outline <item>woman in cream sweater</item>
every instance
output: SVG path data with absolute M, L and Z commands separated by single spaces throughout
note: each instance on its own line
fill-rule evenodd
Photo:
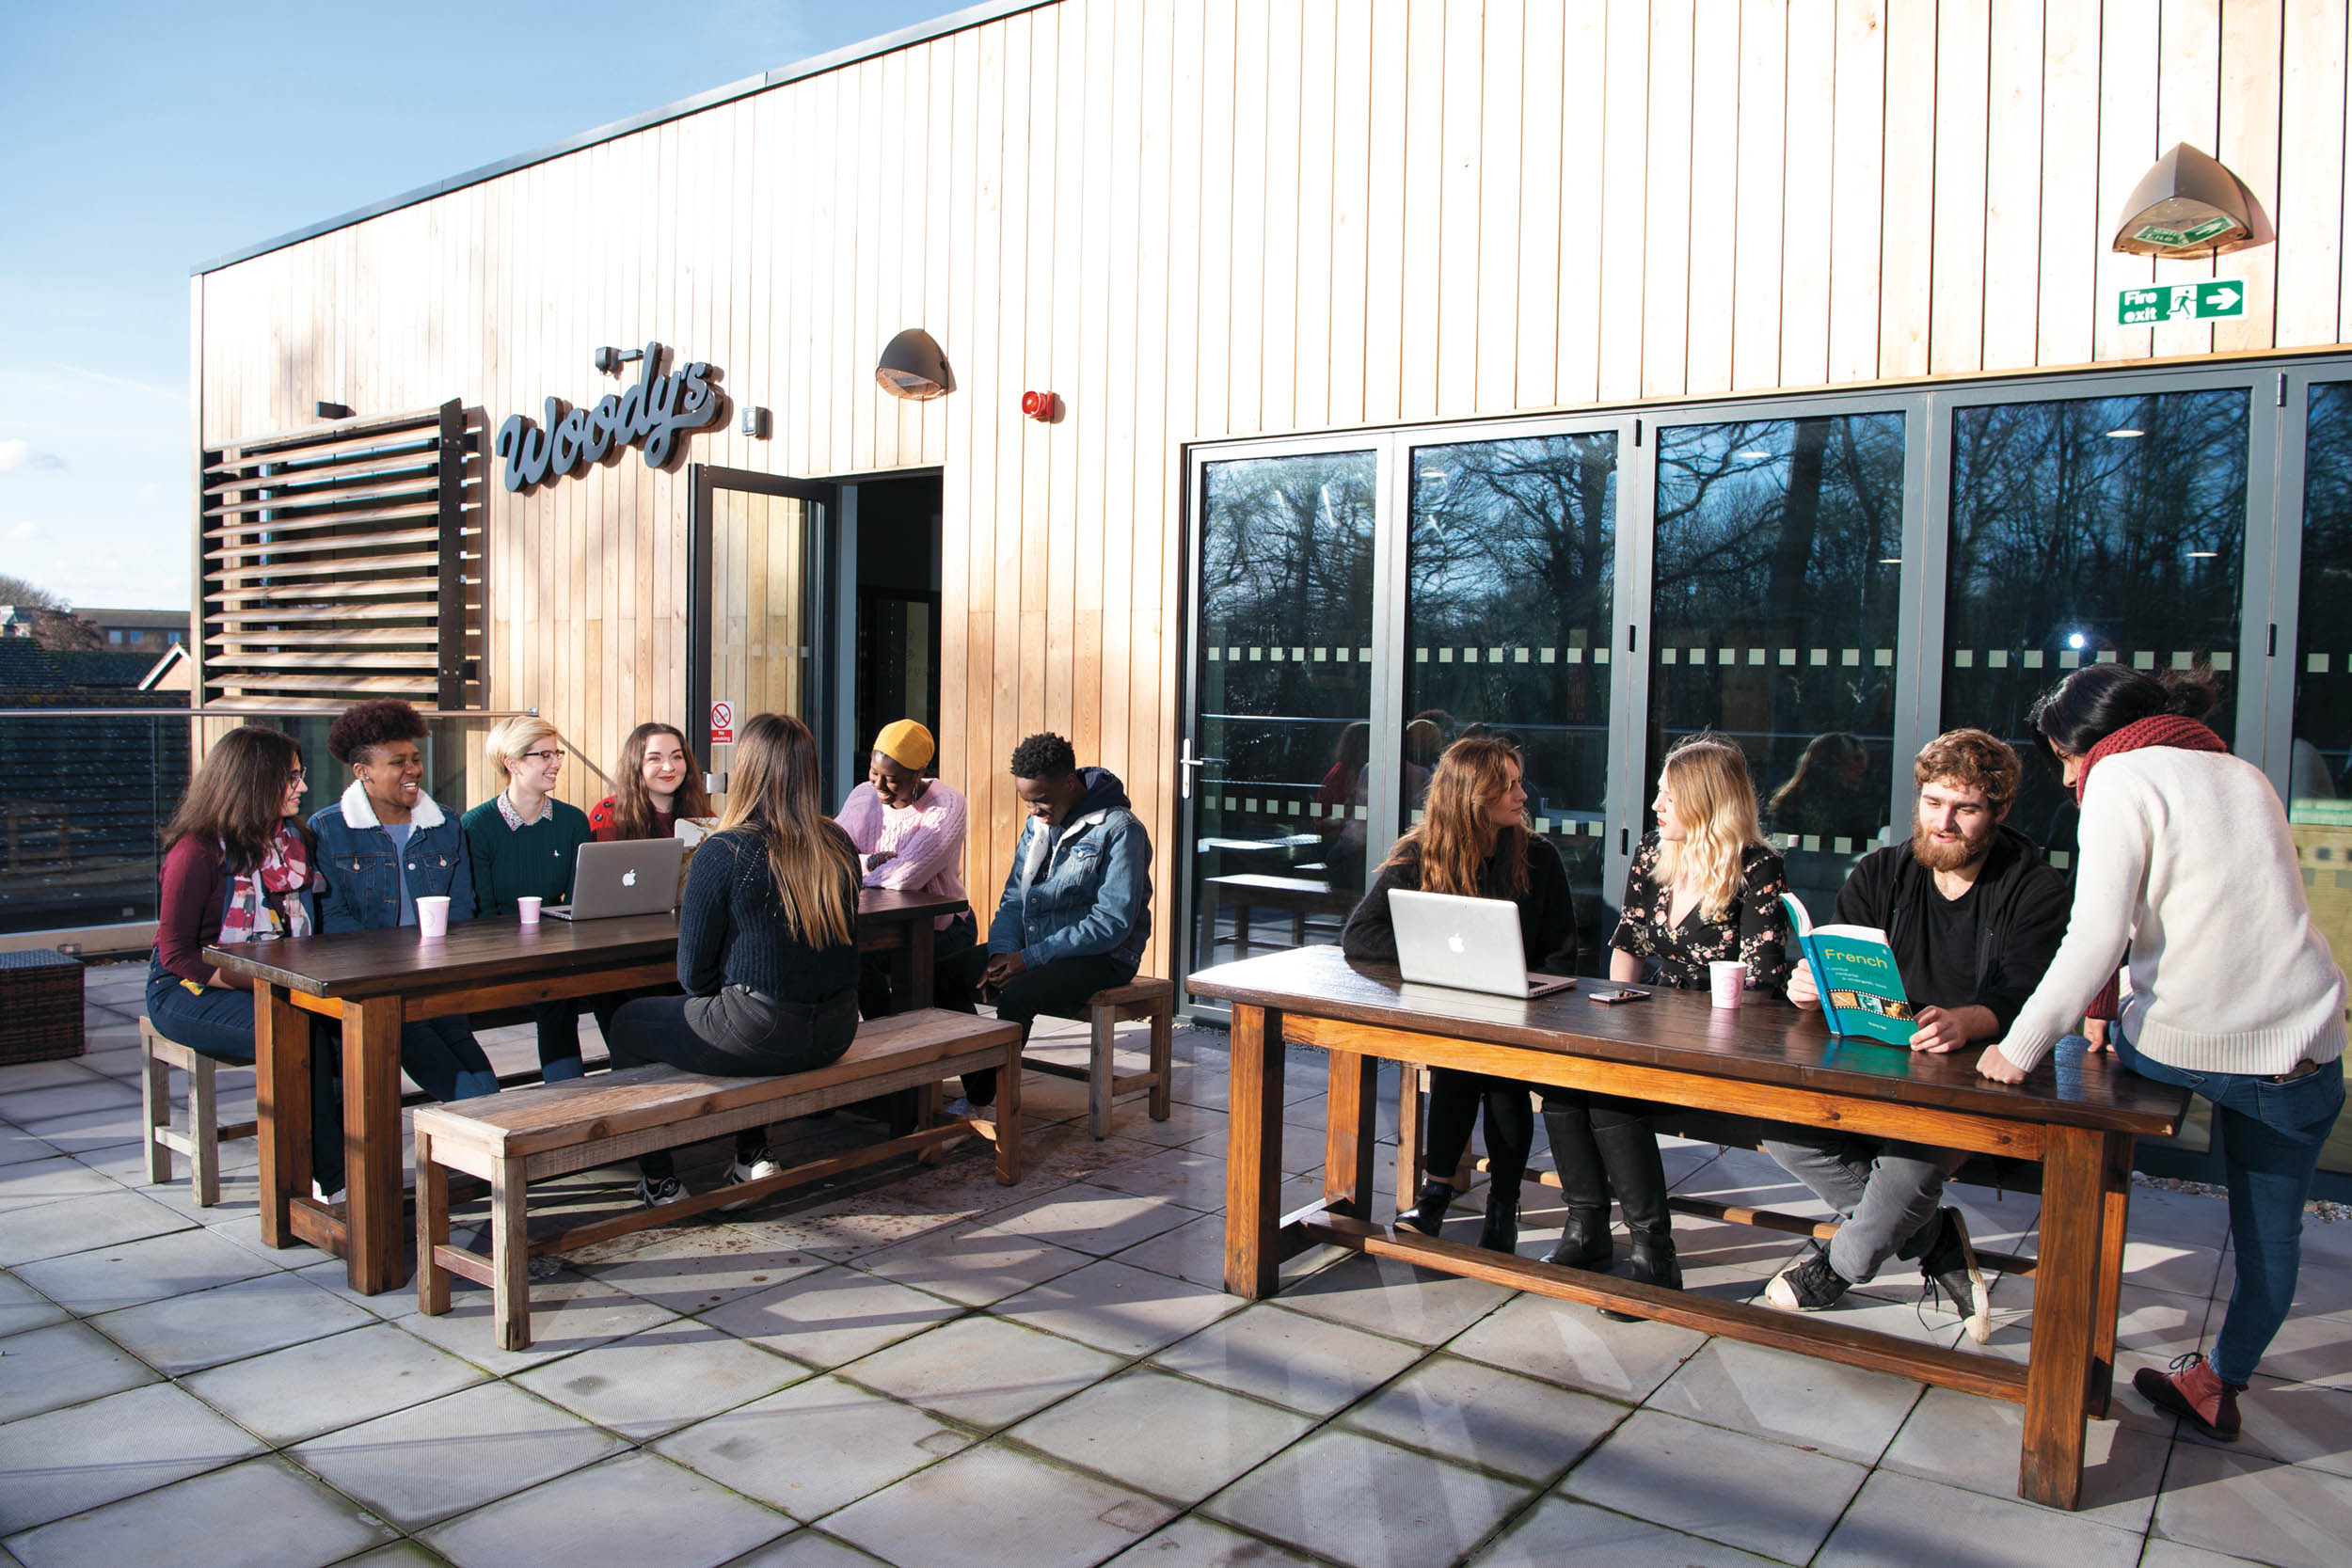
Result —
M 2210 676 L 2199 671 L 2157 675 L 2108 663 L 2080 669 L 2037 704 L 2031 717 L 2042 746 L 2081 803 L 2076 891 L 2065 941 L 2004 1040 L 1984 1052 L 1979 1071 L 2000 1082 L 2021 1082 L 2112 982 L 2117 956 L 2127 952 L 2129 988 L 2111 1038 L 2122 1064 L 2141 1075 L 2187 1087 L 2212 1101 L 2223 1154 L 2237 1268 L 2231 1304 L 2212 1354 L 2182 1356 L 2170 1375 L 2143 1368 L 2133 1386 L 2153 1404 L 2226 1442 L 2240 1433 L 2236 1399 L 2286 1315 L 2297 1282 L 2302 1215 L 2316 1161 L 2342 1107 L 2346 981 L 2312 921 L 2284 811 L 2262 770 L 2231 755 L 2201 719 L 2216 699 Z

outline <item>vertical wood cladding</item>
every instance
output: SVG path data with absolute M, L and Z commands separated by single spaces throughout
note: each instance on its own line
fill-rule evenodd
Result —
M 1002 765 L 1024 733 L 1052 727 L 1124 777 L 1156 839 L 1163 900 L 1171 900 L 1184 441 L 1653 397 L 2339 342 L 2344 333 L 2345 18 L 2328 0 L 1062 0 L 724 103 L 229 266 L 199 280 L 202 444 L 300 425 L 317 399 L 376 413 L 460 399 L 490 419 L 600 390 L 591 351 L 654 341 L 719 366 L 729 399 L 774 410 L 769 440 L 716 429 L 689 442 L 694 460 L 807 477 L 944 467 L 944 773 L 973 795 L 972 883 L 985 900 L 1001 881 L 1018 820 Z M 686 476 L 628 460 L 528 494 L 486 496 L 485 705 L 541 707 L 591 756 L 608 760 L 639 719 L 683 717 Z M 2215 261 L 2161 262 L 2107 252 L 2116 202 L 2174 139 L 2203 145 L 2245 176 L 2279 223 L 2280 244 Z M 2220 326 L 2115 326 L 2115 286 L 2209 277 L 2248 281 L 2249 315 Z M 915 325 L 945 344 L 961 389 L 928 404 L 889 399 L 870 375 L 883 341 Z M 1058 391 L 1067 413 L 1051 426 L 1020 416 L 1025 388 Z

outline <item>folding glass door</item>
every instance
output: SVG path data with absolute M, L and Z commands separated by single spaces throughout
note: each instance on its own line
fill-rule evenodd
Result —
M 832 683 L 816 677 L 816 650 L 826 645 L 820 627 L 827 578 L 825 548 L 834 493 L 834 485 L 696 464 L 691 473 L 688 732 L 703 754 L 714 795 L 723 795 L 736 743 L 749 719 L 765 711 L 791 715 L 808 723 L 822 742 L 830 733 L 824 712 Z

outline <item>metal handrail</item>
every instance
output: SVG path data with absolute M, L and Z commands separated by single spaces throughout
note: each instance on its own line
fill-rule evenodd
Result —
M 227 719 L 254 718 L 327 718 L 341 710 L 330 707 L 187 707 L 159 706 L 121 708 L 84 707 L 0 708 L 0 719 L 24 718 L 162 718 Z M 540 716 L 536 707 L 517 710 L 448 710 L 421 707 L 415 709 L 420 717 L 430 720 L 497 720 Z

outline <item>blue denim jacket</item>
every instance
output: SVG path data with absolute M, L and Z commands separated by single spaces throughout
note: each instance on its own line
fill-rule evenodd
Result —
M 309 824 L 318 839 L 318 859 L 327 883 L 318 905 L 321 932 L 392 928 L 400 923 L 401 895 L 399 862 L 405 860 L 411 896 L 447 895 L 451 898 L 450 917 L 453 922 L 472 918 L 474 903 L 470 868 L 460 823 L 428 797 L 421 798 L 411 816 L 413 830 L 402 853 L 380 824 L 361 784 L 356 780 L 337 803 L 316 812 Z
M 1131 810 L 1120 780 L 1104 768 L 1081 769 L 1088 788 L 1057 837 L 1040 818 L 1028 817 L 990 929 L 988 945 L 992 953 L 1021 952 L 1030 970 L 1066 957 L 1104 956 L 1132 964 L 1139 963 L 1151 932 L 1152 851 L 1147 831 Z

